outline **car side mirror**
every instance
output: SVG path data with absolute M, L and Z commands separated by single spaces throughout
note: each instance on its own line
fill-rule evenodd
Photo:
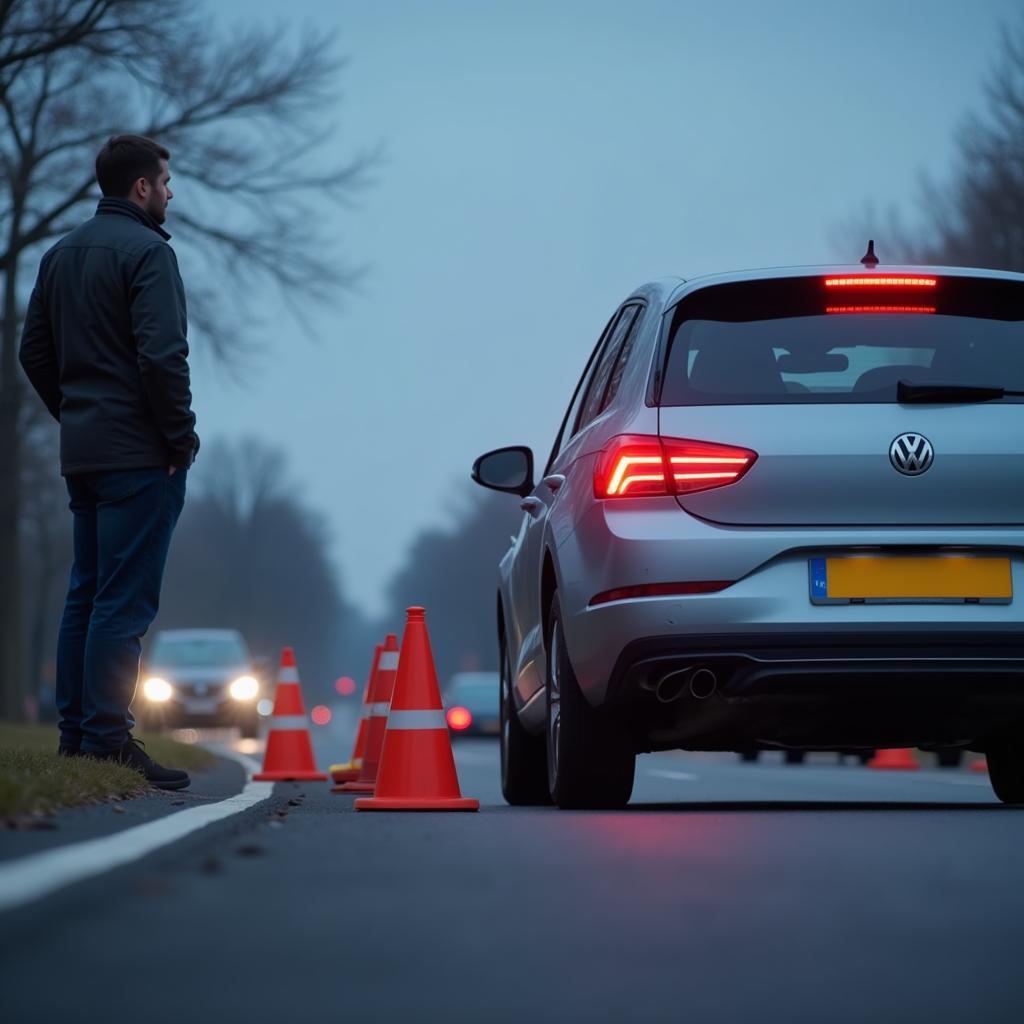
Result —
M 494 490 L 516 494 L 521 497 L 527 497 L 533 489 L 533 454 L 530 448 L 523 446 L 513 446 L 492 451 L 480 456 L 475 462 L 472 469 L 472 479 L 480 485 Z

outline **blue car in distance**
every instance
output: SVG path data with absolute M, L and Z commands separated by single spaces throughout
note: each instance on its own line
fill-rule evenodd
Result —
M 444 702 L 448 724 L 452 736 L 498 736 L 500 732 L 500 677 L 498 672 L 484 672 L 477 671 L 455 673 L 444 691 Z

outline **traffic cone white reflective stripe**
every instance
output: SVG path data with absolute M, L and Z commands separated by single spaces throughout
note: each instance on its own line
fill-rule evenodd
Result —
M 305 715 L 279 715 L 271 718 L 268 731 L 301 730 L 305 730 L 309 727 Z
M 447 722 L 444 710 L 395 710 L 388 715 L 387 730 L 418 730 L 439 729 L 448 730 Z

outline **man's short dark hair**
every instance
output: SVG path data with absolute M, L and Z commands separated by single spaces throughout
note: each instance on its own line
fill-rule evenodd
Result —
M 167 149 L 150 139 L 136 135 L 126 134 L 111 137 L 100 150 L 96 159 L 96 177 L 103 195 L 107 197 L 126 198 L 137 180 L 143 177 L 154 184 L 161 171 L 160 160 L 169 160 L 170 154 Z

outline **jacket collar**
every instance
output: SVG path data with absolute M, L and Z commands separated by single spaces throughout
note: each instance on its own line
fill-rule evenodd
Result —
M 131 217 L 160 235 L 165 241 L 170 239 L 171 235 L 167 232 L 143 209 L 129 200 L 109 197 L 104 197 L 99 202 L 96 215 L 115 214 Z

